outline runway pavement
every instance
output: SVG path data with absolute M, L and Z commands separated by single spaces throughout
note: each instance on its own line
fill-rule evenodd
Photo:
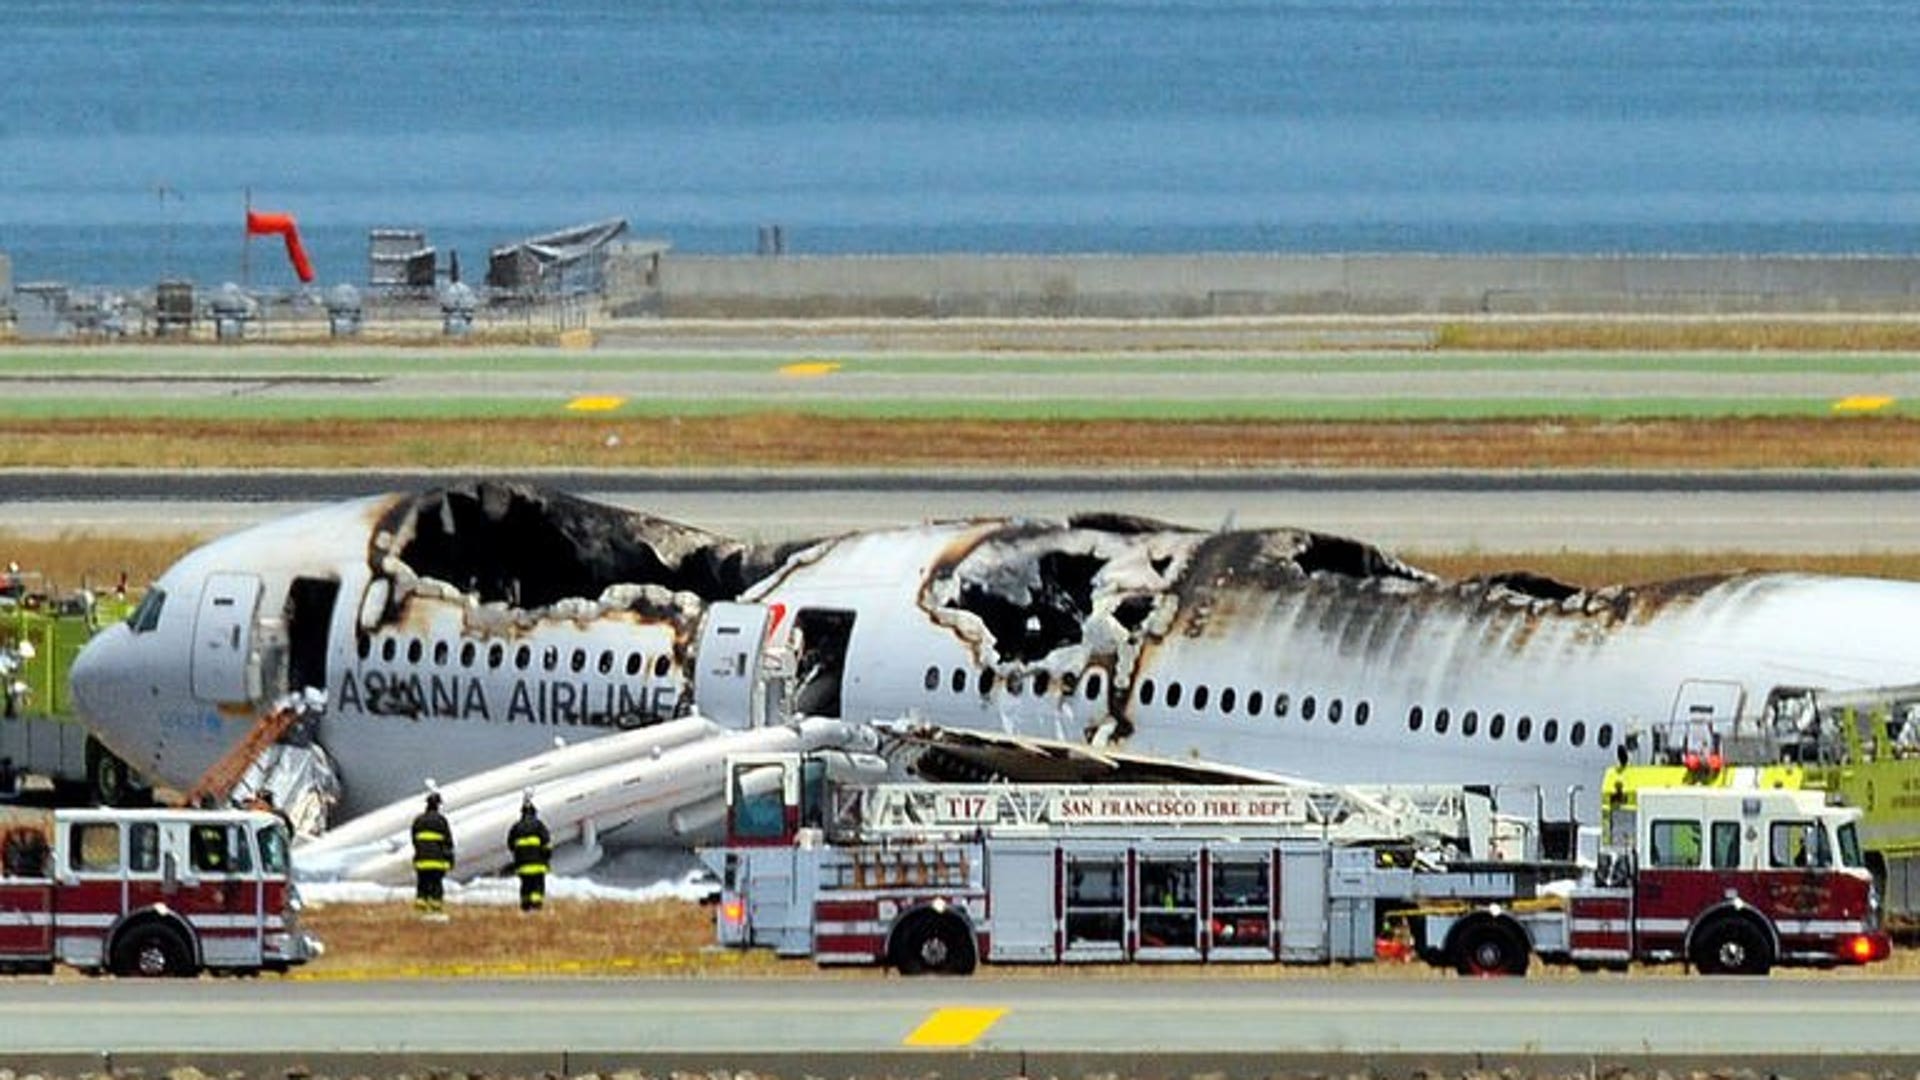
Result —
M 1522 980 L 1298 977 L 992 977 L 914 980 L 864 974 L 830 979 L 471 981 L 310 983 L 278 981 L 0 981 L 7 1065 L 68 1071 L 189 1061 L 214 1074 L 226 1066 L 276 1072 L 294 1064 L 340 1076 L 378 1064 L 388 1074 L 413 1063 L 526 1074 L 644 1069 L 650 1072 L 751 1069 L 781 1075 L 990 1077 L 1216 1075 L 1226 1077 L 1369 1067 L 1393 1075 L 1417 1068 L 1656 1069 L 1747 1067 L 1801 1077 L 1919 1066 L 1920 987 L 1909 981 L 1831 977 L 1746 980 L 1687 977 L 1552 976 Z

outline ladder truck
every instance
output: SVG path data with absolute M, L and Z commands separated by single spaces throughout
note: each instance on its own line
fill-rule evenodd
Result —
M 1839 964 L 1880 959 L 1888 952 L 1871 881 L 1857 863 L 1856 813 L 1782 792 L 1774 799 L 1724 798 L 1698 791 L 1686 805 L 1653 803 L 1638 847 L 1606 859 L 1601 877 L 1539 858 L 1537 825 L 1493 814 L 1488 796 L 1460 788 L 835 783 L 827 762 L 806 754 L 773 754 L 730 760 L 726 843 L 700 853 L 720 882 L 715 931 L 723 947 L 764 947 L 826 965 L 884 965 L 906 974 L 966 974 L 987 963 L 1355 963 L 1400 951 L 1465 974 L 1524 974 L 1532 958 L 1599 968 L 1639 960 L 1689 961 L 1703 971 L 1762 973 L 1774 964 Z M 1768 845 L 1776 842 L 1791 866 L 1773 867 Z

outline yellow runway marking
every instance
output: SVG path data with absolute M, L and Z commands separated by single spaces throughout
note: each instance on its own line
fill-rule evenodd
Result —
M 1895 399 L 1887 396 L 1854 396 L 1837 400 L 1831 408 L 1836 412 L 1870 412 L 1884 410 L 1893 404 Z
M 791 377 L 819 377 L 838 371 L 842 365 L 838 362 L 823 361 L 819 362 L 800 362 L 784 365 L 777 370 L 780 375 Z
M 567 411 L 590 412 L 609 411 L 619 408 L 627 400 L 623 397 L 611 396 L 583 396 L 572 400 L 566 405 Z
M 1002 1008 L 950 1007 L 937 1010 L 903 1041 L 905 1046 L 950 1047 L 972 1044 L 1009 1010 Z

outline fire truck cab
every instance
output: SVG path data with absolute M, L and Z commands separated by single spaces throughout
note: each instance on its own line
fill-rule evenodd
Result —
M 60 962 L 91 971 L 133 976 L 190 976 L 203 970 L 233 972 L 283 970 L 318 955 L 319 944 L 299 929 L 286 828 L 276 816 L 265 812 L 167 809 L 9 809 L 0 815 L 0 967 L 45 970 Z
M 1764 975 L 1774 966 L 1829 966 L 1872 963 L 1890 955 L 1879 895 L 1863 857 L 1858 834 L 1859 810 L 1828 805 L 1822 792 L 1690 788 L 1642 789 L 1630 847 L 1605 849 L 1597 868 L 1568 892 L 1560 905 L 1527 912 L 1484 907 L 1414 913 L 1411 918 L 1414 940 L 1424 957 L 1471 974 L 1523 973 L 1529 954 L 1586 968 L 1623 967 L 1632 962 L 1684 962 L 1701 974 Z

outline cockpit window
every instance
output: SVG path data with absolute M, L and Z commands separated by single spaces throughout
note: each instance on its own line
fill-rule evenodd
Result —
M 126 620 L 133 633 L 143 633 L 152 631 L 157 627 L 166 597 L 165 592 L 157 587 L 148 590 L 138 605 Z

